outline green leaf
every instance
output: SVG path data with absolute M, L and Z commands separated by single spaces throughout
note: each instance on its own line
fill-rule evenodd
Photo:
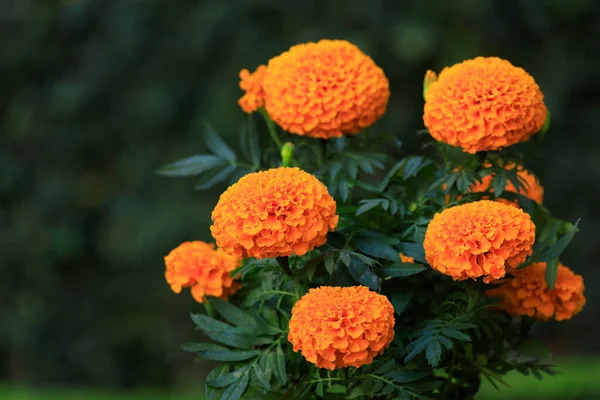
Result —
M 503 170 L 499 170 L 501 171 L 496 172 L 493 179 L 492 184 L 492 189 L 493 187 L 495 197 L 499 197 L 503 193 L 508 181 L 508 177 L 505 171 Z
M 410 302 L 413 296 L 413 292 L 403 290 L 405 291 L 396 291 L 392 293 L 391 298 L 391 302 L 394 308 L 395 314 L 400 315 L 404 310 Z
M 232 350 L 225 347 L 210 343 L 186 343 L 181 346 L 182 350 L 198 354 L 201 357 L 207 360 L 222 361 L 240 361 L 248 359 L 260 354 L 260 352 L 256 350 Z
M 249 380 L 249 375 L 250 374 L 246 373 L 241 376 L 241 378 L 231 385 L 224 391 L 221 400 L 239 400 L 248 386 Z
M 442 328 L 441 330 L 441 334 L 448 337 L 459 340 L 469 342 L 471 341 L 470 336 L 456 329 L 448 328 Z
M 219 183 L 224 181 L 231 175 L 235 172 L 238 167 L 235 165 L 230 165 L 217 172 L 209 172 L 203 175 L 200 179 L 194 189 L 201 190 L 205 190 L 210 188 Z
M 346 386 L 339 384 L 333 384 L 329 386 L 328 386 L 326 391 L 329 393 L 336 394 L 342 394 L 346 393 L 347 389 Z
M 207 377 L 207 381 L 215 380 L 219 378 L 228 374 L 229 372 L 229 364 L 223 363 L 211 370 Z M 218 400 L 222 397 L 223 389 L 219 388 L 212 387 L 205 383 L 206 400 Z
M 530 339 L 526 339 L 517 346 L 517 350 L 521 353 L 535 358 L 541 360 L 549 359 L 552 355 L 551 351 L 543 344 L 538 340 Z
M 406 346 L 405 351 L 406 355 L 404 361 L 407 362 L 411 360 L 415 357 L 420 353 L 425 350 L 428 345 L 433 341 L 433 337 L 429 336 L 425 337 L 421 336 L 411 342 Z
M 348 181 L 344 179 L 343 179 L 339 181 L 338 186 L 338 187 L 342 201 L 343 202 L 345 203 L 348 199 L 350 194 L 350 186 Z
M 256 362 L 252 368 L 251 373 L 252 381 L 265 393 L 270 390 L 270 379 L 260 367 Z
M 545 273 L 545 279 L 549 290 L 553 290 L 554 288 L 557 276 L 558 264 L 558 259 L 556 258 L 552 260 L 547 262 L 547 265 Z
M 426 263 L 425 254 L 424 249 L 422 243 L 414 243 L 404 242 L 399 245 L 400 251 L 406 256 L 412 257 L 419 262 Z
M 199 314 L 191 314 L 192 321 L 196 324 L 199 329 L 203 332 L 211 339 L 217 342 L 225 344 L 234 347 L 244 349 L 248 349 L 254 346 L 256 338 L 247 331 L 240 331 L 240 330 L 222 322 L 215 320 L 207 316 Z
M 156 173 L 160 175 L 172 177 L 181 177 L 198 175 L 204 172 L 217 167 L 226 165 L 226 161 L 213 155 L 195 155 L 188 158 L 182 159 L 166 165 L 157 170 Z
M 204 134 L 205 141 L 208 147 L 213 153 L 226 160 L 233 163 L 236 159 L 236 155 L 225 143 L 217 133 L 212 128 L 208 123 L 205 123 L 205 136 Z
M 323 397 L 324 395 L 323 385 L 323 381 L 319 381 L 316 387 L 316 393 L 319 397 Z
M 404 277 L 414 275 L 426 270 L 426 267 L 420 264 L 410 263 L 405 263 L 400 262 L 384 267 L 384 273 L 388 276 L 395 278 L 396 277 Z
M 357 163 L 355 159 L 349 159 L 348 161 L 347 168 L 349 176 L 353 179 L 356 179 L 358 175 L 358 167 Z
M 429 372 L 413 370 L 403 370 L 397 369 L 392 371 L 385 374 L 384 376 L 392 380 L 397 383 L 402 384 L 406 383 L 413 382 L 429 375 Z
M 250 364 L 247 364 L 236 370 L 225 375 L 220 376 L 213 379 L 207 379 L 207 385 L 215 387 L 226 387 L 239 380 L 242 376 L 246 375 L 250 368 Z
M 566 248 L 573 238 L 578 226 L 579 219 L 568 232 L 543 252 L 536 261 L 543 262 L 548 262 L 555 259 L 558 259 L 559 257 Z
M 428 165 L 432 164 L 432 160 L 428 160 L 421 156 L 411 156 L 406 158 L 406 162 L 403 173 L 403 179 L 406 180 L 417 175 L 419 171 Z
M 334 181 L 342 167 L 342 163 L 338 161 L 335 161 L 330 164 L 329 175 L 329 177 L 330 181 Z
M 361 239 L 354 240 L 354 244 L 359 251 L 369 256 L 388 260 L 393 261 L 399 261 L 399 256 L 398 251 L 391 246 L 384 242 L 373 239 L 367 238 L 359 238 Z
M 282 386 L 285 386 L 287 382 L 287 377 L 285 363 L 285 356 L 282 350 L 281 345 L 278 345 L 275 351 L 268 354 L 268 364 L 269 368 L 273 371 L 276 378 Z
M 358 282 L 366 286 L 375 291 L 379 291 L 381 284 L 381 278 L 374 273 L 370 268 L 370 267 L 361 261 L 354 257 L 352 257 L 349 265 L 348 270 L 351 276 Z
M 359 207 L 357 207 L 355 216 L 358 216 L 380 205 L 381 205 L 384 200 L 382 199 L 370 199 L 368 200 L 361 200 L 359 203 Z
M 436 340 L 434 340 L 427 346 L 426 351 L 426 357 L 429 364 L 433 367 L 437 367 L 441 361 L 442 350 L 440 342 Z
M 241 131 L 241 147 L 243 152 L 246 157 L 254 166 L 258 167 L 260 166 L 261 156 L 260 142 L 258 134 L 256 132 L 253 121 L 251 115 L 249 115 L 247 124 Z
M 543 139 L 547 133 L 550 127 L 551 123 L 551 116 L 550 109 L 547 109 L 547 116 L 545 121 L 542 127 L 536 136 L 536 139 Z
M 329 274 L 330 275 L 332 275 L 334 271 L 335 263 L 335 261 L 333 255 L 329 255 L 325 257 L 324 262 L 326 270 Z
M 251 315 L 230 303 L 215 297 L 210 297 L 209 302 L 223 318 L 234 325 L 242 328 L 245 330 L 253 331 L 260 335 L 259 328 L 257 319 Z

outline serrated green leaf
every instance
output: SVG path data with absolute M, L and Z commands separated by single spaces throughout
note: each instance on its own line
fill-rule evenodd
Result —
M 270 379 L 261 368 L 257 363 L 253 365 L 251 373 L 252 381 L 261 389 L 266 393 L 270 390 L 271 385 L 270 384 Z
M 329 177 L 330 181 L 334 181 L 342 167 L 342 163 L 339 161 L 335 161 L 330 164 L 329 173 Z
M 259 334 L 259 324 L 256 318 L 230 303 L 215 297 L 210 297 L 209 302 L 224 319 L 236 326 L 244 329 L 245 330 L 253 331 Z
M 426 351 L 426 357 L 429 364 L 433 367 L 437 367 L 441 361 L 442 349 L 440 342 L 436 340 L 434 340 L 427 346 Z
M 233 350 L 211 343 L 186 343 L 181 346 L 182 350 L 198 354 L 201 357 L 207 360 L 222 361 L 240 361 L 249 359 L 259 354 L 260 352 L 256 350 Z
M 214 341 L 238 348 L 243 349 L 249 349 L 254 346 L 256 339 L 249 331 L 242 331 L 229 325 L 200 314 L 191 314 L 192 321 L 196 324 L 198 328 Z
M 248 386 L 249 380 L 249 374 L 245 373 L 235 382 L 225 389 L 222 396 L 221 400 L 239 400 L 245 391 Z
M 355 216 L 358 216 L 367 212 L 376 207 L 381 205 L 383 199 L 374 199 L 370 200 L 362 200 L 358 203 L 360 203 L 359 207 L 357 207 Z
M 393 261 L 399 261 L 399 256 L 398 251 L 391 246 L 384 242 L 373 239 L 365 238 L 361 238 L 354 240 L 354 244 L 359 251 L 369 256 L 388 260 Z
M 168 164 L 158 169 L 156 173 L 160 175 L 172 177 L 181 177 L 198 175 L 204 172 L 217 167 L 226 165 L 226 161 L 213 155 L 195 155 L 190 157 Z
M 358 282 L 366 286 L 375 291 L 379 291 L 381 284 L 381 278 L 374 273 L 369 266 L 364 263 L 356 258 L 352 257 L 349 265 L 348 270 L 351 276 Z
M 392 393 L 396 390 L 396 386 L 391 384 L 386 384 L 382 390 L 378 393 L 377 394 L 378 398 L 379 396 L 383 397 L 387 396 Z
M 207 123 L 205 121 L 205 133 L 204 135 L 205 141 L 208 147 L 213 153 L 226 160 L 233 163 L 236 159 L 236 155 L 225 143 L 212 127 Z
M 536 261 L 541 262 L 548 262 L 555 259 L 558 259 L 560 255 L 561 255 L 573 238 L 578 226 L 579 221 L 578 219 L 569 232 L 558 240 L 543 252 Z
M 346 386 L 339 384 L 332 384 L 328 386 L 326 390 L 328 393 L 337 394 L 341 394 L 346 393 L 347 389 Z
M 459 340 L 463 341 L 470 342 L 471 340 L 470 336 L 456 329 L 446 328 L 442 328 L 441 330 L 441 334 L 448 337 Z
M 319 381 L 316 386 L 316 393 L 319 397 L 323 397 L 324 395 L 323 381 Z
M 261 157 L 260 140 L 254 126 L 253 120 L 251 115 L 249 115 L 247 125 L 242 129 L 241 140 L 241 147 L 243 152 L 247 159 L 251 162 L 253 166 L 260 166 Z
M 347 167 L 349 176 L 353 179 L 356 179 L 358 175 L 358 167 L 357 163 L 355 159 L 350 159 L 349 158 Z
M 211 370 L 207 377 L 207 381 L 213 381 L 219 378 L 228 374 L 229 372 L 229 364 L 223 363 Z M 223 389 L 221 388 L 216 388 L 206 384 L 205 385 L 206 400 L 218 400 L 222 397 Z
M 384 376 L 390 379 L 399 384 L 410 383 L 408 382 L 413 382 L 429 375 L 429 372 L 424 371 L 412 370 L 404 370 L 396 369 L 385 374 Z
M 411 342 L 406 346 L 405 351 L 406 355 L 404 361 L 407 362 L 411 360 L 423 351 L 424 351 L 429 344 L 433 341 L 433 337 L 429 336 L 425 337 L 421 336 Z
M 338 187 L 342 201 L 343 202 L 345 203 L 348 199 L 350 194 L 350 185 L 348 181 L 344 179 L 343 179 L 338 182 Z
M 391 298 L 391 302 L 394 308 L 394 314 L 401 315 L 404 310 L 410 302 L 413 296 L 413 292 L 405 290 L 401 291 L 396 291 L 392 293 Z
M 240 379 L 249 372 L 250 364 L 247 364 L 234 371 L 224 375 L 217 377 L 213 379 L 207 379 L 207 385 L 215 387 L 224 387 L 228 386 L 232 384 Z
M 432 164 L 432 161 L 428 160 L 421 156 L 408 156 L 403 172 L 403 179 L 406 180 L 417 175 L 419 171 L 428 165 Z
M 329 275 L 332 275 L 334 271 L 335 263 L 335 261 L 333 255 L 329 255 L 324 258 L 324 260 L 325 268 Z
M 370 391 L 368 387 L 364 384 L 362 385 L 354 387 L 348 396 L 346 396 L 346 399 L 353 399 L 361 397 L 370 394 Z
M 210 188 L 219 183 L 224 181 L 231 175 L 235 172 L 238 167 L 235 165 L 230 165 L 219 171 L 211 171 L 204 174 L 200 179 L 194 189 L 201 190 L 205 190 Z
M 506 171 L 502 170 L 496 172 L 492 181 L 492 187 L 496 198 L 500 196 L 504 191 L 508 181 L 508 177 L 506 173 Z
M 396 361 L 393 359 L 391 359 L 384 364 L 379 367 L 374 372 L 375 375 L 383 375 L 389 372 L 396 367 L 397 367 Z
M 426 267 L 420 264 L 411 263 L 407 263 L 397 262 L 384 268 L 384 272 L 387 276 L 395 278 L 396 277 L 404 277 L 414 275 L 426 270 Z
M 545 279 L 549 290 L 553 290 L 554 288 L 557 276 L 558 264 L 558 260 L 557 258 L 547 262 L 547 264 L 545 274 Z
M 285 386 L 287 382 L 287 377 L 285 365 L 285 356 L 282 350 L 281 345 L 278 345 L 275 351 L 270 352 L 267 356 L 268 358 L 268 365 L 271 369 L 273 371 L 274 375 L 281 385 Z

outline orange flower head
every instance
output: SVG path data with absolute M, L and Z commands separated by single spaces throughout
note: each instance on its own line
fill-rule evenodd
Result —
M 504 167 L 509 170 L 517 169 L 517 174 L 525 183 L 525 185 L 521 185 L 519 189 L 519 194 L 520 194 L 536 202 L 541 205 L 543 201 L 544 192 L 544 188 L 539 182 L 536 176 L 521 166 L 517 166 L 514 164 L 510 164 Z M 495 174 L 485 175 L 481 181 L 476 183 L 471 187 L 470 191 L 474 193 L 487 192 L 493 192 L 491 185 Z M 509 180 L 505 188 L 507 192 L 517 193 L 515 186 Z
M 301 351 L 305 359 L 320 368 L 334 369 L 352 366 L 357 367 L 371 363 L 374 357 L 382 353 L 393 340 L 395 319 L 393 306 L 385 296 L 376 293 L 363 286 L 343 287 L 332 287 L 325 286 L 310 290 L 293 307 L 289 324 L 288 340 L 292 345 L 295 352 Z
M 583 294 L 584 290 L 584 282 L 582 276 L 576 274 L 567 267 L 559 263 L 554 289 L 550 291 L 544 277 L 548 265 L 544 262 L 532 264 L 526 267 L 513 272 L 514 277 L 503 280 L 502 286 L 486 291 L 489 296 L 502 297 L 501 304 L 509 314 L 515 316 L 523 315 L 533 317 L 539 320 L 547 320 L 553 317 L 558 321 L 570 319 L 582 310 L 586 300 Z
M 265 108 L 271 119 L 285 130 L 295 134 L 327 139 L 348 134 L 354 134 L 371 125 L 385 112 L 390 94 L 388 81 L 382 69 L 377 66 L 371 58 L 363 53 L 357 46 L 342 40 L 322 40 L 317 43 L 310 43 L 295 45 L 285 52 L 269 61 L 262 83 Z M 245 112 L 253 111 L 253 107 L 244 107 L 248 93 L 239 101 Z
M 435 269 L 451 277 L 455 280 L 474 279 L 483 276 L 485 281 L 502 278 L 508 270 L 516 268 L 525 261 L 526 257 L 532 253 L 532 248 L 535 238 L 535 227 L 529 215 L 519 208 L 494 201 L 482 200 L 448 208 L 435 215 L 428 225 L 423 244 L 427 261 Z
M 413 257 L 407 256 L 401 253 L 399 253 L 399 257 L 401 261 L 401 262 L 406 263 L 414 263 L 415 261 Z
M 280 167 L 265 171 L 248 174 L 227 189 L 221 196 L 212 214 L 213 224 L 210 229 L 219 247 L 229 254 L 241 257 L 269 258 L 294 254 L 302 255 L 326 242 L 326 234 L 337 226 L 336 203 L 322 183 L 312 175 L 297 168 Z
M 238 103 L 243 110 L 248 113 L 252 113 L 264 105 L 264 92 L 262 87 L 262 83 L 267 70 L 266 65 L 261 65 L 252 74 L 246 69 L 242 70 L 239 75 L 241 80 L 239 84 L 240 88 L 246 92 L 239 100 Z
M 453 146 L 462 147 L 464 151 L 471 153 L 482 151 L 497 150 L 526 140 L 539 131 L 545 123 L 547 110 L 543 100 L 544 96 L 532 77 L 524 69 L 513 66 L 510 62 L 496 57 L 478 57 L 443 69 L 437 80 L 429 85 L 424 108 L 424 122 L 430 133 L 435 139 Z
M 180 293 L 183 287 L 191 287 L 191 294 L 197 302 L 202 303 L 207 295 L 225 299 L 239 289 L 240 285 L 229 274 L 241 265 L 241 259 L 228 255 L 220 249 L 215 249 L 213 244 L 209 244 L 201 241 L 193 241 L 183 243 L 173 250 L 164 258 L 166 266 L 165 277 L 173 292 Z

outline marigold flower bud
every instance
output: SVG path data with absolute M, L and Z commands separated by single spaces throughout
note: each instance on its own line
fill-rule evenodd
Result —
M 554 289 L 549 290 L 545 277 L 547 263 L 534 263 L 526 267 L 513 272 L 514 277 L 505 279 L 499 287 L 487 291 L 487 296 L 502 297 L 501 304 L 510 315 L 516 316 L 520 315 L 534 317 L 539 320 L 547 320 L 553 317 L 558 321 L 570 319 L 582 310 L 586 300 L 583 294 L 584 290 L 584 282 L 582 277 L 574 273 L 567 267 L 559 263 Z
M 302 255 L 326 242 L 326 234 L 337 226 L 336 204 L 324 185 L 314 176 L 297 168 L 281 167 L 265 171 L 248 174 L 227 189 L 221 196 L 212 214 L 213 225 L 209 228 L 219 247 L 229 254 L 241 257 L 270 258 L 295 254 Z
M 478 57 L 443 69 L 436 81 L 431 83 L 428 89 L 424 109 L 424 122 L 430 133 L 435 139 L 453 146 L 462 147 L 464 151 L 471 153 L 482 151 L 497 150 L 527 140 L 541 129 L 545 122 L 547 110 L 543 100 L 544 96 L 532 77 L 521 68 L 515 67 L 509 62 L 496 57 Z
M 180 293 L 183 287 L 191 287 L 191 294 L 197 302 L 202 303 L 207 295 L 225 299 L 239 289 L 240 285 L 229 274 L 241 265 L 241 259 L 228 255 L 220 249 L 215 249 L 213 244 L 209 244 L 201 241 L 193 241 L 183 243 L 173 250 L 164 258 L 166 266 L 165 277 L 173 292 Z
M 295 134 L 328 139 L 346 134 L 354 134 L 371 125 L 385 112 L 390 94 L 388 81 L 382 69 L 356 46 L 344 40 L 322 40 L 317 43 L 309 43 L 292 46 L 289 50 L 270 60 L 266 69 L 259 68 L 254 74 L 250 75 L 247 70 L 242 70 L 240 87 L 247 92 L 238 102 L 244 111 L 253 112 L 263 104 L 271 119 L 285 130 Z
M 502 278 L 509 269 L 514 269 L 524 262 L 527 256 L 532 254 L 532 247 L 535 240 L 535 226 L 528 215 L 519 208 L 494 201 L 484 200 L 448 208 L 435 215 L 428 225 L 423 244 L 427 261 L 435 269 L 457 280 L 474 279 L 484 276 L 484 281 Z
M 376 293 L 363 286 L 345 287 L 332 287 L 324 286 L 316 289 L 311 289 L 293 307 L 289 327 L 288 339 L 296 352 L 301 351 L 306 360 L 321 368 L 333 369 L 352 366 L 359 367 L 372 362 L 374 357 L 382 353 L 393 340 L 395 319 L 393 306 L 385 296 Z

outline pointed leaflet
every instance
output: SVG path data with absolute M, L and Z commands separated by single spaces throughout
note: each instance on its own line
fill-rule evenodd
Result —
M 384 270 L 385 274 L 391 277 L 404 277 L 417 274 L 425 270 L 427 268 L 421 264 L 409 263 L 403 263 L 399 262 L 385 267 Z
M 249 349 L 255 345 L 256 338 L 246 331 L 242 331 L 229 325 L 200 314 L 191 314 L 192 321 L 197 325 L 197 327 L 209 337 L 217 342 L 242 349 Z
M 195 155 L 166 165 L 157 170 L 156 173 L 160 175 L 172 177 L 181 177 L 197 175 L 214 168 L 226 165 L 226 161 L 213 155 L 202 154 L 204 155 Z
M 361 238 L 354 241 L 355 245 L 359 251 L 369 256 L 373 257 L 380 258 L 392 261 L 398 261 L 399 259 L 398 251 L 391 246 L 382 241 L 368 238 Z
M 243 152 L 247 159 L 251 162 L 253 166 L 258 167 L 260 166 L 261 156 L 260 141 L 254 125 L 253 116 L 249 114 L 246 126 L 243 126 L 241 132 L 241 148 Z
M 205 136 L 204 134 L 205 141 L 209 149 L 215 154 L 222 158 L 231 162 L 235 162 L 236 158 L 235 154 L 225 143 L 217 133 L 212 128 L 208 123 L 205 123 Z
M 250 368 L 250 364 L 247 364 L 234 371 L 227 374 L 216 377 L 211 379 L 207 379 L 207 385 L 215 387 L 226 387 L 239 380 L 242 376 L 246 375 Z
M 221 400 L 239 400 L 248 386 L 249 380 L 249 375 L 250 374 L 246 373 L 241 376 L 241 378 L 228 387 L 222 394 Z
M 399 245 L 400 251 L 406 256 L 412 257 L 419 262 L 426 263 L 425 254 L 424 249 L 422 243 L 414 243 L 404 242 Z
M 547 264 L 545 274 L 545 279 L 549 290 L 553 290 L 554 288 L 557 276 L 558 264 L 558 258 L 556 258 L 552 260 L 547 262 Z
M 404 290 L 400 291 L 397 290 L 391 294 L 391 302 L 394 308 L 395 314 L 400 315 L 404 310 L 409 303 L 413 296 L 413 292 Z
M 198 354 L 201 357 L 207 360 L 222 361 L 240 361 L 248 359 L 260 354 L 260 352 L 256 350 L 232 350 L 216 344 L 210 343 L 186 343 L 181 346 L 182 350 Z
M 203 174 L 194 189 L 201 190 L 205 190 L 210 188 L 219 183 L 223 182 L 235 172 L 239 168 L 235 165 L 228 165 L 228 166 L 219 171 L 210 171 Z
M 256 332 L 259 328 L 257 319 L 251 315 L 230 303 L 215 297 L 212 297 L 208 300 L 218 313 L 229 322 L 238 327 L 251 331 Z
M 536 261 L 541 262 L 548 262 L 559 257 L 566 248 L 573 238 L 578 226 L 579 219 L 566 234 L 561 238 L 554 243 L 548 248 L 538 257 Z

